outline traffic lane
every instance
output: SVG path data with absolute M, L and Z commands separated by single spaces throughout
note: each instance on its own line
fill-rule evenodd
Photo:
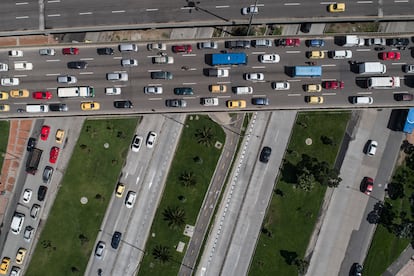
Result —
M 12 1 L 2 1 L 2 10 L 0 13 L 0 29 L 3 31 L 28 30 L 39 29 L 39 9 L 38 2 L 18 1 L 20 2 Z

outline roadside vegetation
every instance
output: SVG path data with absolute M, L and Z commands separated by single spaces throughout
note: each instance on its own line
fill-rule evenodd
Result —
M 0 160 L 0 169 L 1 171 L 4 161 L 4 159 L 6 155 L 7 148 L 9 135 L 10 123 L 9 121 L 0 121 L 0 134 L 1 132 L 0 139 L 0 151 L 1 155 Z
M 137 118 L 123 119 L 86 120 L 84 124 L 78 141 L 60 186 L 53 206 L 39 239 L 26 275 L 83 275 L 85 270 L 104 216 L 126 157 L 133 134 L 138 122 Z M 87 204 L 82 205 L 79 200 L 85 196 L 88 200 Z M 105 143 L 109 143 L 109 148 L 104 148 Z
M 342 141 L 347 123 L 350 117 L 350 112 L 305 112 L 298 115 L 284 159 L 284 163 L 265 217 L 262 225 L 262 229 L 250 268 L 249 275 L 297 275 L 298 271 L 303 274 L 307 270 L 308 263 L 304 256 L 320 210 L 327 186 L 336 187 L 341 182 L 338 173 L 333 167 L 338 151 Z
M 204 198 L 219 159 L 222 149 L 215 147 L 216 141 L 224 144 L 225 136 L 223 129 L 204 114 L 188 116 L 185 124 L 189 126 L 184 128 L 167 180 L 164 192 L 156 213 L 145 249 L 145 254 L 140 266 L 139 275 L 177 275 L 183 257 L 188 246 L 189 238 L 183 234 L 186 224 L 194 226 Z M 177 246 L 180 241 L 186 243 L 182 254 L 176 251 Z

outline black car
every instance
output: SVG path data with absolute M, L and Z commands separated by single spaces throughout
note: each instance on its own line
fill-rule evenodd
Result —
M 253 105 L 269 105 L 269 101 L 268 98 L 252 98 L 252 100 L 251 101 Z
M 391 46 L 408 46 L 409 42 L 409 39 L 407 38 L 393 38 L 389 39 L 386 39 L 386 45 Z
M 114 101 L 114 107 L 117 108 L 132 108 L 133 106 L 132 102 L 128 100 L 122 100 L 118 101 Z
M 225 41 L 225 48 L 230 48 L 228 49 L 237 48 L 241 48 L 245 49 L 250 48 L 250 41 L 248 40 L 235 40 L 233 41 Z
M 47 187 L 43 185 L 41 185 L 40 187 L 39 185 L 38 194 L 38 199 L 39 201 L 43 201 L 45 198 L 47 190 Z
M 312 25 L 311 23 L 302 23 L 300 26 L 300 31 L 304 33 L 309 33 Z
M 163 79 L 167 80 L 169 79 L 173 79 L 173 76 L 171 72 L 162 71 L 158 71 L 156 72 L 151 72 L 151 78 L 154 79 Z
M 363 267 L 362 265 L 358 263 L 354 263 L 351 268 L 351 272 L 350 275 L 355 276 L 360 276 L 362 275 Z
M 42 177 L 44 183 L 48 183 L 50 180 L 53 174 L 54 170 L 52 167 L 48 166 L 47 165 L 44 169 Z
M 111 244 L 112 248 L 117 249 L 121 240 L 122 234 L 120 232 L 116 231 L 115 231 L 112 237 Z
M 51 103 L 53 104 L 49 104 L 49 110 L 52 111 L 57 111 L 64 112 L 68 111 L 68 108 L 66 104 L 60 103 Z
M 187 106 L 187 102 L 185 100 L 179 99 L 168 99 L 170 100 L 166 100 L 166 106 L 169 107 L 185 107 Z
M 114 53 L 114 52 L 113 48 L 107 47 L 103 48 L 98 48 L 97 51 L 98 55 L 113 55 Z
M 174 94 L 177 95 L 193 95 L 193 89 L 189 87 L 180 87 L 178 88 L 174 88 Z
M 394 94 L 394 99 L 397 101 L 412 101 L 414 98 L 413 94 L 405 93 L 398 93 Z
M 30 137 L 28 140 L 27 147 L 27 151 L 31 152 L 33 148 L 35 148 L 37 142 L 36 138 Z
M 265 148 L 264 146 L 261 152 L 260 157 L 260 159 L 259 157 L 260 162 L 264 163 L 268 163 L 270 155 L 271 155 L 271 151 L 272 151 L 270 147 L 265 146 Z
M 88 64 L 86 63 L 88 62 L 82 61 L 72 61 L 67 63 L 67 67 L 71 69 L 86 69 Z

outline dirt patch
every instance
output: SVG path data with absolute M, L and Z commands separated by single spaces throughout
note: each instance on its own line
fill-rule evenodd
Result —
M 357 22 L 353 23 L 330 23 L 326 24 L 325 29 L 325 33 L 345 33 L 366 32 L 378 32 L 379 28 L 379 22 Z
M 124 31 L 106 32 L 107 34 L 105 35 L 109 38 L 106 40 L 101 40 L 104 41 L 125 41 L 148 40 L 164 40 L 169 38 L 172 31 L 171 29 L 152 29 L 150 30 L 146 30 L 128 31 Z
M 33 45 L 52 44 L 57 43 L 53 35 L 34 35 L 30 36 L 26 36 L 4 37 L 0 37 L 0 46 L 26 46 Z

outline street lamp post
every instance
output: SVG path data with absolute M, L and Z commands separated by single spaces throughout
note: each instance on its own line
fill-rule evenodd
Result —
M 250 31 L 253 18 L 253 17 L 255 13 L 251 13 L 250 16 L 248 28 L 246 34 L 246 36 L 248 36 Z M 254 6 L 255 10 L 256 9 L 258 0 L 256 0 Z

